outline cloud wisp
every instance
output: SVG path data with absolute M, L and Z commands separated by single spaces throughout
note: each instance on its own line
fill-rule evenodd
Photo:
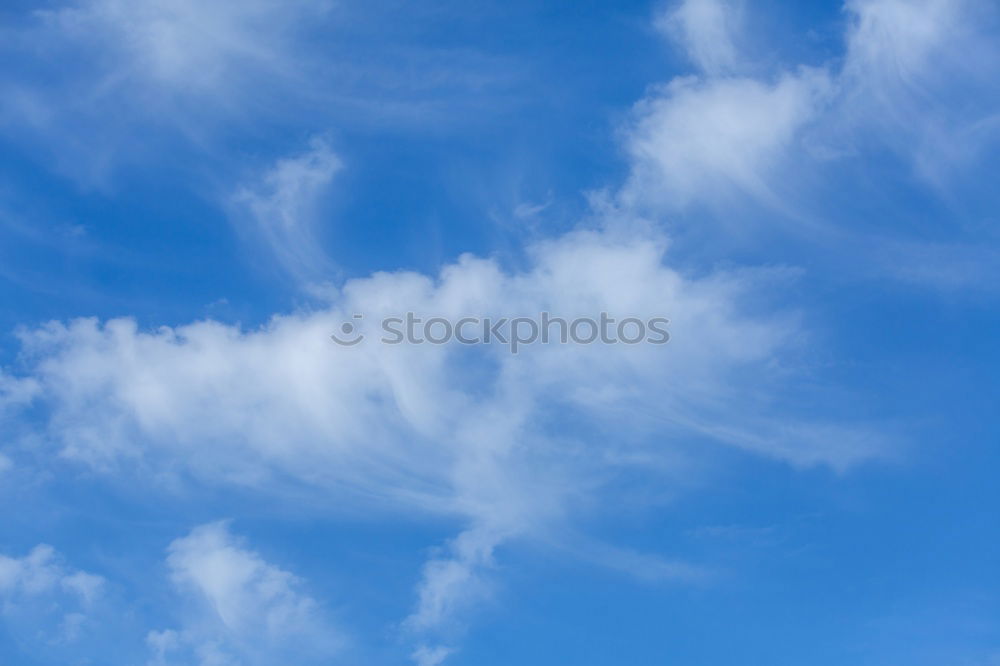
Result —
M 262 251 L 271 255 L 281 268 L 301 284 L 317 286 L 331 279 L 333 267 L 322 247 L 322 243 L 317 232 L 321 218 L 322 200 L 337 172 L 342 168 L 342 163 L 323 138 L 312 139 L 308 150 L 301 154 L 281 159 L 263 173 L 258 181 L 239 188 L 232 199 L 233 217 L 239 231 Z

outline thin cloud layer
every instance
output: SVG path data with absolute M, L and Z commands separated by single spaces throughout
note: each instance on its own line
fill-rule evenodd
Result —
M 0 126 L 17 133 L 20 143 L 47 153 L 55 169 L 88 187 L 109 189 L 122 166 L 162 157 L 179 140 L 201 149 L 213 145 L 227 123 L 239 124 L 267 116 L 274 118 L 274 95 L 292 95 L 310 62 L 297 47 L 297 34 L 325 14 L 326 3 L 278 2 L 263 0 L 211 3 L 164 1 L 83 0 L 36 11 L 24 19 L 23 30 L 9 31 L 4 53 L 23 62 L 31 77 L 11 68 L 0 76 L 0 89 L 9 102 L 0 114 Z
M 230 86 L 235 76 L 242 77 L 251 71 L 280 71 L 289 69 L 290 33 L 303 15 L 320 15 L 328 3 L 276 2 L 272 0 L 251 0 L 243 2 L 201 3 L 187 0 L 127 2 L 120 0 L 80 0 L 70 5 L 37 13 L 46 27 L 91 47 L 112 43 L 120 50 L 118 78 L 131 79 L 135 82 L 169 87 L 180 93 L 209 93 L 214 97 L 220 97 L 220 86 Z
M 445 127 L 467 118 L 471 108 L 485 113 L 508 102 L 511 73 L 489 55 L 472 49 L 364 44 L 356 34 L 374 20 L 383 25 L 386 37 L 415 20 L 434 23 L 439 13 L 416 5 L 407 12 L 357 2 L 249 0 L 223 0 L 207 3 L 190 0 L 67 0 L 42 9 L 15 14 L 17 21 L 2 32 L 0 54 L 18 64 L 0 72 L 0 91 L 6 102 L 0 109 L 0 128 L 19 150 L 36 157 L 50 170 L 88 189 L 111 193 L 132 170 L 173 166 L 192 188 L 213 196 L 215 187 L 228 187 L 239 174 L 247 146 L 268 145 L 265 135 L 271 130 L 300 136 L 352 127 Z

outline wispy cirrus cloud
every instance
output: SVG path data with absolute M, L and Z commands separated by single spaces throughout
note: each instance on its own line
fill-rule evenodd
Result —
M 121 164 L 145 163 L 161 158 L 168 144 L 182 138 L 191 146 L 213 145 L 223 119 L 238 126 L 274 108 L 273 95 L 294 90 L 306 64 L 297 45 L 296 35 L 325 12 L 325 3 L 254 1 L 209 3 L 160 1 L 79 0 L 22 16 L 20 30 L 12 31 L 3 50 L 33 72 L 32 77 L 21 77 L 15 69 L 5 71 L 0 86 L 10 102 L 0 114 L 0 126 L 23 143 L 38 146 L 52 156 L 53 166 L 88 186 L 108 188 Z M 116 123 L 104 122 L 113 113 Z
M 291 68 L 292 30 L 307 16 L 320 15 L 329 9 L 331 3 L 277 2 L 270 0 L 251 0 L 244 2 L 199 3 L 189 0 L 144 0 L 140 2 L 126 2 L 122 0 L 78 0 L 62 7 L 38 11 L 37 15 L 45 28 L 61 33 L 66 39 L 94 49 L 119 48 L 118 69 L 106 80 L 110 83 L 131 82 L 168 87 L 181 94 L 209 94 L 217 99 L 230 87 L 254 71 L 281 73 Z
M 219 180 L 239 172 L 239 160 L 232 160 L 234 142 L 245 146 L 262 140 L 263 128 L 297 137 L 346 125 L 368 127 L 442 127 L 469 118 L 470 107 L 483 113 L 501 104 L 514 79 L 504 61 L 470 47 L 447 50 L 415 42 L 401 46 L 356 39 L 358 30 L 372 31 L 371 23 L 388 27 L 436 20 L 436 12 L 415 6 L 405 12 L 353 2 L 251 0 L 202 3 L 185 0 L 68 0 L 43 10 L 14 12 L 0 51 L 18 65 L 0 72 L 0 91 L 7 102 L 0 110 L 0 131 L 29 154 L 43 156 L 46 167 L 92 190 L 113 191 L 124 176 L 123 167 L 165 168 L 167 156 L 201 182 Z
M 323 247 L 319 233 L 322 210 L 322 200 L 342 163 L 323 138 L 313 138 L 306 152 L 277 160 L 257 181 L 240 187 L 232 198 L 231 208 L 237 229 L 264 253 L 271 255 L 281 268 L 301 283 L 314 285 L 331 280 L 333 267 Z
M 996 5 L 975 0 L 905 2 L 900 0 L 852 0 L 845 5 L 852 21 L 846 37 L 846 55 L 840 77 L 843 98 L 834 111 L 842 116 L 841 122 L 852 124 L 865 140 L 884 144 L 912 161 L 917 171 L 934 184 L 946 185 L 950 173 L 972 167 L 983 155 L 983 144 L 994 145 L 999 137 L 996 120 L 1000 115 L 1000 86 L 995 75 L 1000 68 L 1000 51 L 992 32 L 1000 23 Z

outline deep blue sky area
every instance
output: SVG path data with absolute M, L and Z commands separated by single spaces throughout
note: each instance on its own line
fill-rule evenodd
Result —
M 988 666 L 1000 663 L 1000 351 L 1000 200 L 994 183 L 1000 160 L 1000 13 L 990 0 L 436 2 L 113 0 L 11 1 L 0 7 L 0 457 L 0 664 L 125 666 L 450 665 L 841 665 Z M 362 345 L 340 347 L 329 338 L 342 324 L 414 311 L 431 318 L 536 316 L 543 310 L 561 316 L 668 317 L 668 345 L 530 345 L 517 355 L 499 344 L 383 345 L 367 327 Z

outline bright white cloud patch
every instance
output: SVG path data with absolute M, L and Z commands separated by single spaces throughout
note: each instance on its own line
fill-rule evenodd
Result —
M 212 523 L 195 528 L 188 536 L 175 540 L 168 549 L 167 563 L 172 581 L 180 592 L 190 596 L 193 602 L 191 614 L 181 630 L 152 631 L 146 639 L 156 663 L 171 663 L 189 653 L 197 656 L 202 664 L 221 663 L 269 664 L 282 660 L 306 659 L 311 663 L 320 658 L 328 659 L 339 651 L 342 641 L 339 631 L 328 623 L 318 603 L 302 592 L 303 582 L 293 574 L 269 563 L 231 534 L 224 523 Z
M 813 118 L 829 93 L 831 85 L 824 71 L 804 69 L 798 73 L 785 75 L 773 83 L 744 78 L 726 78 L 703 81 L 691 78 L 678 78 L 636 106 L 634 124 L 629 130 L 626 144 L 632 163 L 632 176 L 621 194 L 623 202 L 631 206 L 682 207 L 693 200 L 711 197 L 733 190 L 774 202 L 769 179 L 793 147 L 799 132 Z
M 702 73 L 655 87 L 637 106 L 624 134 L 632 174 L 620 195 L 623 205 L 645 211 L 677 210 L 694 201 L 716 204 L 739 192 L 773 209 L 789 208 L 797 187 L 813 187 L 803 173 L 819 173 L 820 162 L 830 158 L 856 155 L 870 144 L 889 147 L 912 162 L 921 174 L 939 182 L 954 166 L 971 164 L 997 137 L 1000 88 L 992 74 L 1000 64 L 1000 52 L 988 26 L 998 24 L 997 9 L 977 0 L 853 0 L 845 5 L 850 19 L 843 61 L 776 71 L 760 65 L 758 75 L 734 74 L 739 7 L 717 0 L 688 0 L 676 6 L 659 21 L 665 33 L 682 46 Z
M 631 175 L 618 196 L 625 207 L 655 214 L 682 209 L 694 202 L 724 203 L 736 193 L 780 209 L 781 201 L 772 184 L 790 156 L 797 152 L 802 131 L 823 112 L 835 90 L 835 82 L 827 69 L 808 67 L 756 77 L 735 73 L 751 64 L 736 48 L 741 37 L 742 3 L 725 0 L 683 0 L 672 7 L 659 18 L 657 26 L 686 52 L 701 74 L 681 77 L 652 89 L 634 108 L 633 116 L 624 133 L 625 147 L 630 159 Z
M 275 465 L 311 480 L 334 480 L 417 490 L 431 503 L 454 465 L 489 448 L 493 439 L 524 438 L 520 418 L 549 402 L 608 413 L 624 408 L 640 413 L 657 404 L 656 421 L 698 431 L 710 425 L 679 405 L 708 407 L 740 387 L 732 382 L 768 382 L 767 367 L 798 332 L 793 317 L 747 312 L 740 304 L 756 286 L 782 276 L 753 272 L 688 279 L 663 264 L 661 238 L 615 239 L 599 232 L 582 232 L 536 247 L 534 265 L 523 273 L 505 273 L 494 261 L 465 257 L 433 279 L 413 273 L 382 274 L 348 282 L 332 309 L 278 317 L 263 329 L 248 332 L 211 321 L 141 333 L 130 320 L 78 320 L 21 334 L 42 402 L 51 409 L 50 432 L 67 456 L 103 464 L 149 455 L 178 455 L 199 475 L 247 480 L 260 477 Z M 374 327 L 380 316 L 409 310 L 455 318 L 470 312 L 508 316 L 545 310 L 571 317 L 603 311 L 672 318 L 673 339 L 668 346 L 534 346 L 513 357 L 502 344 L 482 349 L 489 371 L 475 377 L 453 362 L 467 348 L 370 344 L 357 348 L 340 348 L 328 338 L 352 313 L 363 312 Z M 732 442 L 798 462 L 847 463 L 858 455 L 850 448 L 823 450 L 770 438 L 763 445 L 734 435 Z M 754 432 L 743 413 L 731 413 L 722 420 L 740 432 Z M 193 446 L 202 452 L 197 457 L 183 454 Z

